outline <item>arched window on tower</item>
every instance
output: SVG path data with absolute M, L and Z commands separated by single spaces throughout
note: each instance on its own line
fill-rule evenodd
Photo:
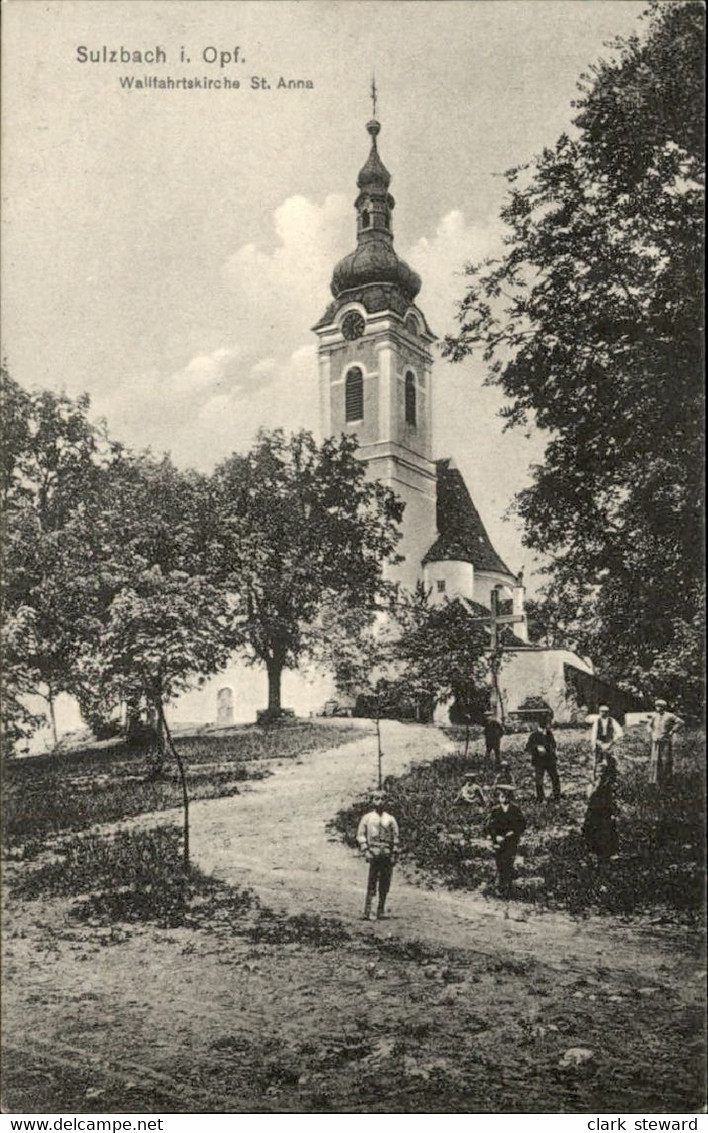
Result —
M 345 422 L 357 422 L 363 420 L 363 374 L 360 368 L 354 367 L 347 372 L 345 383 Z
M 410 370 L 406 375 L 405 382 L 405 420 L 407 424 L 415 427 L 417 423 L 416 388 L 415 376 Z
M 370 211 L 366 208 L 362 210 L 362 228 L 367 229 L 370 227 Z

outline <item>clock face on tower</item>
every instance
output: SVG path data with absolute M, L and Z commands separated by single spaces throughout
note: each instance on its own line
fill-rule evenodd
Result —
M 363 317 L 359 312 L 351 311 L 344 318 L 342 324 L 342 331 L 344 338 L 350 341 L 358 340 L 364 334 L 365 328 L 365 321 Z

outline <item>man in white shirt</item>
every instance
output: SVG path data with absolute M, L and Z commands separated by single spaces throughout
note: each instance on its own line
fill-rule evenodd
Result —
M 357 832 L 357 842 L 362 853 L 369 863 L 369 869 L 363 919 L 370 919 L 373 896 L 378 892 L 377 918 L 382 919 L 385 915 L 385 905 L 390 886 L 393 867 L 397 859 L 399 839 L 399 829 L 395 818 L 385 810 L 385 793 L 379 790 L 372 795 L 373 809 L 362 817 Z
M 660 787 L 671 781 L 673 774 L 673 737 L 678 730 L 684 726 L 684 721 L 680 718 L 667 710 L 667 701 L 658 698 L 655 702 L 655 712 L 650 718 L 648 726 L 651 739 L 650 783 Z
M 598 710 L 599 714 L 595 719 L 592 725 L 590 741 L 594 759 L 594 775 L 596 772 L 600 756 L 611 752 L 615 743 L 622 739 L 623 731 L 619 723 L 609 715 L 609 706 L 602 704 Z

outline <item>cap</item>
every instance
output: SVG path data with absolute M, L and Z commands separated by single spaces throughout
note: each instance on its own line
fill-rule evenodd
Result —
M 663 699 L 659 699 L 655 700 L 655 706 L 667 707 L 667 702 Z
M 496 783 L 494 787 L 496 791 L 504 791 L 508 793 L 513 793 L 516 791 L 516 787 L 512 784 Z
M 597 707 L 599 711 L 609 711 L 609 706 L 605 704 L 601 704 Z

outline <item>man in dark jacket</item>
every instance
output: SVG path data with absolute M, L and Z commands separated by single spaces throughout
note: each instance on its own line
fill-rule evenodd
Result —
M 518 849 L 520 838 L 526 827 L 526 820 L 520 808 L 512 801 L 515 789 L 512 784 L 502 784 L 497 787 L 499 803 L 492 809 L 486 827 L 486 833 L 490 836 L 495 856 L 497 870 L 499 895 L 506 901 L 510 899 L 514 862 Z
M 504 733 L 504 727 L 497 719 L 493 712 L 485 712 L 484 734 L 486 754 L 487 760 L 492 756 L 494 760 L 494 766 L 497 770 L 500 766 L 501 746 L 501 740 Z
M 544 787 L 544 779 L 546 772 L 551 782 L 554 801 L 559 801 L 561 794 L 560 780 L 557 765 L 557 745 L 552 731 L 550 718 L 546 718 L 544 725 L 535 729 L 530 735 L 527 741 L 526 750 L 531 756 L 535 777 L 536 798 L 538 802 L 543 802 L 545 798 Z

